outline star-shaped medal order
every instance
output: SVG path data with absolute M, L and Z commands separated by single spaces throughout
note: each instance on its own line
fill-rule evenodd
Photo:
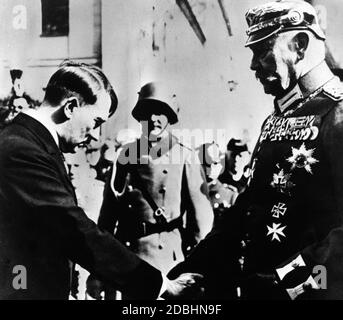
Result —
M 286 160 L 292 164 L 291 170 L 295 169 L 296 168 L 304 168 L 308 173 L 312 174 L 312 170 L 311 166 L 319 161 L 313 157 L 313 153 L 315 149 L 311 149 L 307 150 L 304 143 L 299 147 L 301 148 L 297 149 L 292 147 L 292 156 Z
M 281 227 L 280 228 L 281 224 L 280 222 L 279 224 L 273 223 L 272 227 L 271 227 L 267 225 L 267 227 L 268 231 L 267 236 L 271 234 L 272 234 L 272 238 L 271 241 L 276 240 L 280 242 L 281 242 L 279 235 L 285 237 L 286 237 L 283 231 L 286 227 L 286 226 Z

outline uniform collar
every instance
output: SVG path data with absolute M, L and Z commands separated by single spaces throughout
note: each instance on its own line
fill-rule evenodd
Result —
M 169 132 L 168 133 L 168 134 L 159 139 L 152 147 L 146 136 L 141 136 L 139 145 L 143 145 L 144 147 L 145 148 L 141 151 L 145 150 L 151 155 L 155 156 L 160 157 L 171 150 L 173 147 L 178 141 L 178 139 Z M 148 148 L 145 147 L 145 143 L 147 147 L 148 145 Z
M 318 65 L 312 69 L 302 77 L 301 77 L 296 85 L 283 97 L 275 100 L 275 109 L 281 113 L 288 109 L 296 103 L 308 97 L 312 93 L 321 87 L 333 78 L 334 76 L 324 60 Z
M 208 183 L 208 186 L 212 187 L 210 186 L 216 186 L 218 182 L 217 178 L 216 180 L 211 179 Z
M 304 97 L 303 93 L 300 88 L 299 85 L 300 84 L 296 84 L 285 96 L 277 100 L 276 101 L 276 108 L 282 113 L 287 109 L 296 102 L 297 102 L 303 99 Z

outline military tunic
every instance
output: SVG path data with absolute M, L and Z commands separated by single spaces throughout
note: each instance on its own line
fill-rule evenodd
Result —
M 248 274 L 255 272 L 263 272 L 270 273 L 276 270 L 280 280 L 287 281 L 286 288 L 293 289 L 307 281 L 313 282 L 313 267 L 320 265 L 326 266 L 328 277 L 328 289 L 311 292 L 311 297 L 331 298 L 338 297 L 343 298 L 343 273 L 339 270 L 343 260 L 343 230 L 342 226 L 343 198 L 343 157 L 340 145 L 343 140 L 343 98 L 341 85 L 323 63 L 311 72 L 318 73 L 317 86 L 313 84 L 307 96 L 295 101 L 282 113 L 275 113 L 266 119 L 252 159 L 251 180 L 245 198 L 244 210 L 245 214 L 244 271 Z M 295 292 L 291 292 L 292 298 L 299 296 Z M 299 276 L 300 272 L 304 272 L 304 276 Z
M 134 142 L 124 146 L 120 152 L 112 173 L 112 179 L 107 184 L 102 207 L 98 222 L 99 226 L 113 232 L 115 229 L 115 236 L 124 243 L 139 256 L 166 274 L 171 268 L 184 259 L 182 246 L 193 245 L 201 240 L 211 230 L 213 222 L 213 212 L 208 197 L 208 191 L 200 165 L 193 163 L 196 156 L 191 149 L 181 144 L 178 139 L 170 134 L 152 147 L 148 146 L 149 142 L 143 137 Z M 161 221 L 157 220 L 153 209 L 142 189 L 149 194 L 157 206 L 166 209 L 164 214 L 167 225 L 154 229 Z
M 267 118 L 262 127 L 262 131 L 252 157 L 250 177 L 247 189 L 239 195 L 226 220 L 211 232 L 203 242 L 199 244 L 190 259 L 173 271 L 171 275 L 191 270 L 203 273 L 207 278 L 217 282 L 218 291 L 222 283 L 226 283 L 226 292 L 233 286 L 240 287 L 242 296 L 247 299 L 343 299 L 343 146 L 343 92 L 342 85 L 323 62 L 309 72 L 283 100 L 275 103 L 276 112 Z M 258 273 L 276 274 L 279 284 L 272 288 L 262 290 L 258 283 L 254 286 L 249 279 Z M 326 277 L 320 284 L 316 279 L 318 269 L 326 271 Z M 205 262 L 210 258 L 217 263 L 215 268 Z M 310 285 L 315 289 L 304 292 L 303 285 Z M 240 258 L 241 272 L 237 267 L 236 258 Z M 223 250 L 229 253 L 221 260 Z M 218 277 L 218 264 L 222 271 Z M 232 298 L 227 295 L 220 298 Z M 204 263 L 199 266 L 199 260 Z

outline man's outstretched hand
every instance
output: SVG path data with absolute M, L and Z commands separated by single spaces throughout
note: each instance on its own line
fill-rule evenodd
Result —
M 202 285 L 203 275 L 196 273 L 183 273 L 173 280 L 168 280 L 166 285 L 167 285 L 166 291 L 162 294 L 162 298 L 167 299 L 195 299 L 202 295 L 204 291 Z
M 195 299 L 199 297 L 203 294 L 204 290 L 202 284 L 203 277 L 201 274 L 193 273 L 183 273 L 173 280 L 169 280 L 166 276 L 164 279 L 165 283 L 164 282 L 165 290 L 161 297 L 164 299 Z M 96 279 L 91 276 L 87 280 L 87 293 L 90 298 L 98 300 L 102 300 L 103 298 L 104 284 L 100 281 Z

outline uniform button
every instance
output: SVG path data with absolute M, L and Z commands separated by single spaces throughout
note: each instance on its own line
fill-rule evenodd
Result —
M 250 216 L 251 214 L 250 210 L 249 212 L 248 210 L 246 213 L 246 216 Z
M 130 242 L 126 242 L 125 244 L 128 248 L 130 246 Z
M 165 168 L 163 171 L 164 174 L 167 174 L 168 172 L 167 168 L 166 170 Z
M 238 259 L 241 269 L 243 269 L 244 265 L 244 256 L 242 256 Z
M 130 205 L 129 203 L 128 208 L 131 209 L 132 207 L 131 203 Z

